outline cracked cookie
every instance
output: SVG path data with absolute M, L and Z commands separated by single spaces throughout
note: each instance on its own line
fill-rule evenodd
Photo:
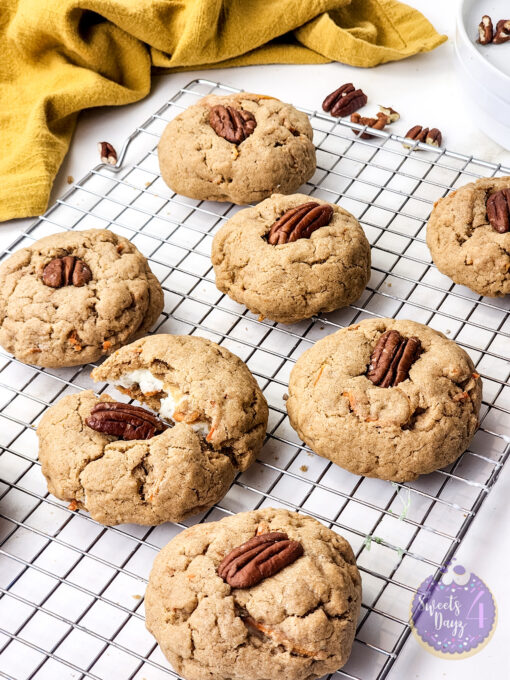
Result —
M 22 362 L 45 367 L 72 366 L 92 362 L 128 342 L 139 332 L 146 331 L 154 324 L 163 308 L 163 294 L 160 284 L 151 271 L 145 258 L 130 241 L 108 230 L 89 230 L 85 231 L 67 231 L 45 237 L 26 248 L 18 250 L 0 265 L 0 344 Z
M 346 663 L 350 653 L 361 603 L 361 580 L 351 547 L 345 539 L 310 517 L 280 509 L 267 508 L 235 515 L 216 522 L 196 525 L 179 533 L 157 556 L 151 572 L 145 598 L 146 626 L 156 638 L 163 652 L 178 673 L 187 680 L 265 680 L 311 680 L 335 671 Z M 240 583 L 241 587 L 232 587 L 225 579 L 239 555 L 252 572 L 257 565 L 270 564 L 261 580 Z M 277 561 L 285 553 L 285 560 Z
M 253 461 L 263 443 L 268 417 L 267 404 L 255 380 L 244 363 L 229 351 L 203 338 L 188 336 L 154 335 L 140 340 L 117 351 L 91 373 L 95 380 L 115 381 L 122 391 L 151 407 L 158 416 L 143 408 L 116 402 L 106 394 L 98 398 L 90 390 L 66 396 L 45 413 L 37 429 L 39 441 L 39 457 L 50 493 L 89 511 L 93 518 L 106 525 L 129 523 L 153 525 L 168 521 L 178 521 L 208 509 L 225 495 L 237 472 L 245 470 Z
M 314 174 L 316 166 L 315 148 L 312 141 L 313 132 L 307 115 L 298 111 L 292 106 L 272 97 L 246 93 L 225 96 L 209 95 L 174 118 L 166 127 L 159 143 L 158 154 L 162 178 L 172 190 L 182 195 L 201 200 L 229 201 L 240 204 L 262 201 L 276 191 L 286 194 L 294 192 Z
M 455 283 L 467 286 L 478 294 L 491 297 L 500 297 L 510 293 L 510 177 L 481 179 L 466 185 L 442 198 L 435 205 L 428 223 L 426 239 L 434 262 L 440 272 L 450 277 Z
M 361 294 L 370 277 L 370 246 L 358 221 L 340 206 L 301 194 L 286 196 L 276 194 L 254 207 L 242 210 L 224 224 L 214 237 L 212 248 L 212 261 L 215 271 L 217 287 L 236 301 L 247 306 L 252 312 L 281 323 L 293 323 L 322 312 L 329 312 L 354 302 Z
M 289 384 L 289 397 L 286 403 L 291 424 L 305 443 L 317 453 L 355 474 L 400 482 L 409 481 L 452 463 L 468 446 L 477 428 L 482 390 L 481 380 L 466 352 L 439 332 L 413 321 L 374 318 L 340 330 L 322 339 L 300 357 L 292 371 Z

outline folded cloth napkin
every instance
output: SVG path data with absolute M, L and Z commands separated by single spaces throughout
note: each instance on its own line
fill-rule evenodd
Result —
M 445 40 L 419 12 L 394 0 L 3 0 L 0 4 L 0 39 L 2 46 L 0 65 L 0 220 L 42 213 L 46 208 L 53 179 L 68 148 L 79 111 L 88 107 L 126 104 L 143 98 L 150 90 L 151 66 L 172 71 L 268 63 L 323 63 L 335 60 L 357 66 L 368 67 L 433 49 Z

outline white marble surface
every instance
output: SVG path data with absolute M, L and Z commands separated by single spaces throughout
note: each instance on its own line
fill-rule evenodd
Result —
M 97 141 L 106 139 L 118 148 L 136 125 L 142 122 L 180 87 L 194 78 L 205 77 L 248 90 L 267 93 L 306 107 L 319 107 L 324 95 L 342 83 L 352 80 L 366 91 L 371 103 L 390 105 L 402 113 L 402 119 L 393 128 L 403 134 L 414 124 L 440 127 L 448 148 L 510 166 L 510 155 L 477 130 L 476 124 L 462 100 L 453 67 L 453 43 L 456 2 L 450 1 L 411 0 L 410 4 L 424 11 L 439 30 L 451 38 L 447 43 L 432 53 L 369 70 L 361 70 L 338 64 L 315 66 L 268 66 L 191 72 L 154 77 L 152 92 L 144 101 L 120 109 L 106 108 L 86 112 L 80 118 L 70 151 L 57 178 L 52 195 L 52 202 L 66 191 L 68 175 L 79 178 L 98 162 Z M 481 677 L 508 678 L 510 674 L 508 642 L 510 638 L 510 607 L 508 565 L 510 554 L 508 532 L 510 521 L 510 464 L 500 478 L 471 527 L 457 555 L 458 561 L 486 581 L 494 594 L 499 607 L 499 621 L 494 637 L 482 652 L 465 660 L 446 661 L 435 657 L 423 650 L 413 638 L 409 639 L 390 674 L 390 679 L 451 680 L 477 680 Z M 12 238 L 29 224 L 31 220 L 13 220 L 0 227 L 0 248 L 8 245 Z M 480 15 L 484 13 L 486 3 L 480 1 Z

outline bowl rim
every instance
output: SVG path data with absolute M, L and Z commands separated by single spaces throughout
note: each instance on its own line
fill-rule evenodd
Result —
M 500 77 L 502 77 L 510 83 L 510 75 L 495 66 L 482 55 L 476 48 L 473 43 L 473 41 L 469 36 L 466 29 L 463 18 L 463 10 L 467 0 L 462 0 L 458 3 L 457 10 L 456 23 L 457 29 L 462 35 L 464 41 L 468 44 L 468 48 L 472 54 L 481 63 Z

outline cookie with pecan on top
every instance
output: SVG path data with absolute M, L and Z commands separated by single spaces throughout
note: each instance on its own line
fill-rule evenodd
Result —
M 228 517 L 220 521 L 197 525 L 178 534 L 157 556 L 151 572 L 145 599 L 146 624 L 159 643 L 162 651 L 178 673 L 187 680 L 211 679 L 218 680 L 312 680 L 334 672 L 346 663 L 351 650 L 361 603 L 361 580 L 352 549 L 346 540 L 311 517 L 280 509 L 265 508 Z M 229 579 L 232 572 L 243 573 L 252 575 L 258 571 L 257 579 Z
M 468 354 L 441 333 L 414 321 L 386 319 L 365 320 L 323 338 L 301 356 L 292 371 L 289 384 L 289 397 L 286 403 L 291 424 L 304 442 L 318 454 L 356 474 L 400 482 L 411 480 L 452 463 L 468 446 L 477 428 L 482 390 L 482 383 Z
M 340 206 L 301 194 L 285 195 L 275 194 L 255 207 L 240 211 L 223 225 L 214 238 L 212 248 L 212 261 L 215 271 L 217 287 L 236 301 L 245 305 L 254 313 L 282 323 L 293 323 L 322 312 L 329 312 L 352 303 L 360 296 L 370 278 L 370 246 L 358 221 Z
M 441 272 L 451 278 L 454 282 L 468 287 L 480 295 L 492 297 L 501 297 L 510 293 L 510 177 L 484 178 L 468 184 L 452 192 L 437 202 L 428 221 L 426 238 L 434 263 Z
M 237 205 L 261 201 L 276 191 L 287 194 L 294 192 L 315 173 L 316 161 L 312 127 L 306 114 L 273 97 L 242 92 L 225 96 L 210 95 L 202 99 L 174 118 L 165 128 L 158 147 L 159 164 L 163 180 L 175 192 L 199 200 L 231 201 Z
M 92 229 L 84 231 L 67 231 L 42 238 L 31 245 L 17 251 L 0 265 L 0 344 L 18 359 L 26 363 L 46 367 L 72 366 L 95 361 L 102 356 L 109 354 L 154 324 L 163 308 L 163 292 L 159 282 L 150 269 L 147 260 L 129 240 L 109 230 Z
M 193 336 L 153 335 L 124 347 L 116 352 L 92 372 L 93 379 L 115 383 L 122 392 L 148 406 L 152 410 L 115 401 L 107 395 L 97 397 L 90 391 L 66 396 L 45 413 L 37 429 L 40 459 L 50 492 L 61 499 L 71 501 L 75 507 L 87 509 L 96 520 L 107 525 L 130 523 L 153 525 L 168 521 L 178 521 L 208 509 L 225 495 L 237 472 L 247 470 L 262 446 L 268 418 L 267 404 L 255 380 L 244 363 L 229 351 L 208 340 Z

